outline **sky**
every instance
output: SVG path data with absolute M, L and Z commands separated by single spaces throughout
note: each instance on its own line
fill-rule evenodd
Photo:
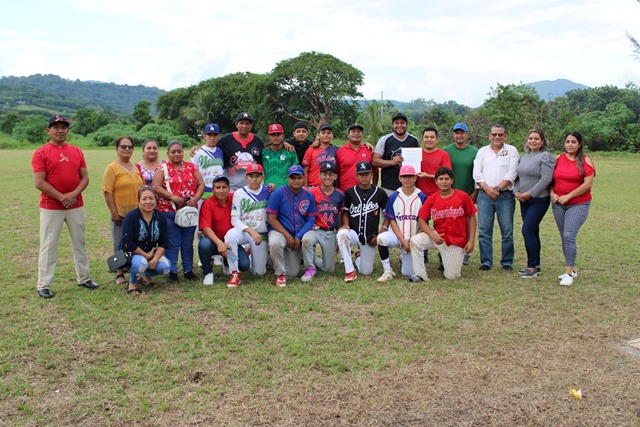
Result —
M 473 107 L 481 105 L 496 84 L 515 84 L 563 78 L 592 87 L 611 85 L 622 87 L 630 81 L 640 84 L 640 60 L 635 58 L 626 31 L 640 41 L 640 0 L 508 0 L 503 1 L 431 0 L 399 0 L 395 1 L 363 0 L 264 1 L 174 0 L 56 0 L 25 0 L 6 3 L 0 16 L 0 76 L 26 76 L 34 74 L 55 74 L 64 78 L 152 86 L 167 90 L 194 85 L 201 81 L 237 72 L 268 73 L 279 62 L 309 51 L 328 53 L 364 72 L 364 84 L 361 88 L 364 98 L 406 101 L 419 98 L 441 102 L 451 100 Z

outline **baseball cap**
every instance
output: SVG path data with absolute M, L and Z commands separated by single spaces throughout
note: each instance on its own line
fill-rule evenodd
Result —
M 209 123 L 211 124 L 207 124 L 204 129 L 204 134 L 221 134 L 220 129 L 218 125 L 214 123 Z
M 239 121 L 243 120 L 247 120 L 251 122 L 253 122 L 253 118 L 252 115 L 247 112 L 243 112 L 237 115 L 235 122 L 237 123 Z
M 304 171 L 301 165 L 296 164 L 288 168 L 287 176 L 289 177 L 293 175 L 304 175 Z
M 459 122 L 461 123 L 456 123 L 453 128 L 453 131 L 459 130 L 463 130 L 464 132 L 468 132 L 468 128 L 466 124 Z
M 215 176 L 212 181 L 212 184 L 214 184 L 219 181 L 223 180 L 227 182 L 227 184 L 230 184 L 229 180 L 226 176 L 222 175 L 217 175 L 219 176 Z
M 392 117 L 391 121 L 393 122 L 397 120 L 398 119 L 402 119 L 406 122 L 408 122 L 408 118 L 407 117 L 404 113 L 398 112 Z
M 284 131 L 282 125 L 278 124 L 273 124 L 269 126 L 268 130 L 268 134 L 277 134 L 284 133 Z
M 362 126 L 358 124 L 353 124 L 349 126 L 347 132 L 351 131 L 353 129 L 358 128 L 362 131 L 364 130 L 363 126 Z
M 322 163 L 320 168 L 320 172 L 324 172 L 329 171 L 337 172 L 337 170 L 336 166 L 333 162 L 327 161 Z
M 332 125 L 329 123 L 321 123 L 319 126 L 318 131 L 321 131 L 325 129 L 329 129 L 329 130 L 333 131 Z
M 55 115 L 57 116 L 52 116 L 49 120 L 48 128 L 50 126 L 56 123 L 66 123 L 67 126 L 70 126 L 70 121 L 64 117 L 60 115 Z
M 416 174 L 416 172 L 413 166 L 409 165 L 405 165 L 400 168 L 399 176 L 413 175 L 414 177 Z
M 309 130 L 308 129 L 308 124 L 305 122 L 300 121 L 295 123 L 293 128 L 295 132 L 295 130 L 301 128 Z
M 258 164 L 251 164 L 246 166 L 246 174 L 255 173 L 259 173 L 264 174 L 264 170 L 262 165 Z
M 362 173 L 368 173 L 372 172 L 372 164 L 366 161 L 361 161 L 357 163 L 356 168 L 356 172 L 357 174 Z

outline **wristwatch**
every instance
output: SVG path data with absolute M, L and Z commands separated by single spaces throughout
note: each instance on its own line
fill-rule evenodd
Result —
M 496 187 L 493 189 L 499 193 L 501 193 L 503 190 L 498 186 L 499 187 Z

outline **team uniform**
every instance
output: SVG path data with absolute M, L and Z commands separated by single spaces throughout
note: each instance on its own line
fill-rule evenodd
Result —
M 288 168 L 299 162 L 296 153 L 293 151 L 288 151 L 282 148 L 278 151 L 275 151 L 269 147 L 263 150 L 262 155 L 262 163 L 264 170 L 264 184 L 273 184 L 277 187 L 280 187 L 288 183 L 287 172 Z
M 310 187 L 321 186 L 322 182 L 319 177 L 321 165 L 328 162 L 336 164 L 336 154 L 338 150 L 338 146 L 330 145 L 326 148 L 318 147 L 308 147 L 301 164 L 305 168 L 307 168 L 306 172 L 307 176 L 307 186 Z
M 454 189 L 451 197 L 443 198 L 439 192 L 429 196 L 419 212 L 419 217 L 425 221 L 432 220 L 435 231 L 442 237 L 443 241 L 439 246 L 426 233 L 420 232 L 411 239 L 411 252 L 413 263 L 414 275 L 428 281 L 424 261 L 424 249 L 438 249 L 441 254 L 445 277 L 452 280 L 459 279 L 465 254 L 464 248 L 469 240 L 469 230 L 468 219 L 474 216 L 477 210 L 469 195 L 460 190 Z
M 384 218 L 396 223 L 404 239 L 410 240 L 418 231 L 418 214 L 421 208 L 427 199 L 426 195 L 416 188 L 412 194 L 408 196 L 400 190 L 393 192 L 389 197 L 384 213 Z M 378 235 L 378 246 L 391 247 L 401 247 L 401 242 L 390 226 L 388 230 Z M 402 259 L 401 273 L 405 276 L 413 276 L 413 268 L 410 253 L 401 249 Z
M 345 197 L 343 211 L 347 212 L 349 217 L 349 230 L 340 229 L 337 234 L 338 246 L 344 262 L 346 274 L 355 270 L 351 256 L 351 245 L 359 245 L 361 257 L 356 259 L 356 266 L 359 272 L 365 275 L 371 274 L 373 270 L 376 248 L 369 246 L 367 242 L 377 235 L 381 217 L 388 200 L 386 192 L 380 188 L 372 185 L 370 189 L 364 190 L 356 186 L 349 189 L 345 192 Z
M 249 244 L 251 249 L 251 273 L 259 275 L 264 275 L 266 271 L 267 256 L 268 252 L 267 241 L 267 218 L 266 209 L 270 194 L 268 186 L 263 184 L 259 190 L 254 191 L 245 186 L 234 193 L 231 210 L 231 223 L 234 227 L 228 231 L 225 237 L 225 242 L 231 244 L 232 247 L 231 251 L 237 258 L 238 254 L 238 246 Z M 262 244 L 256 245 L 254 240 L 248 232 L 242 231 L 248 228 L 255 229 L 262 237 Z M 237 267 L 237 260 L 228 259 L 230 271 L 239 271 Z
M 201 199 L 204 200 L 212 195 L 213 179 L 224 174 L 224 154 L 221 148 L 217 146 L 215 147 L 201 146 L 192 159 L 192 163 L 197 167 L 203 178 L 205 185 L 205 191 Z
M 288 233 L 294 238 L 302 239 L 305 233 L 311 229 L 315 221 L 316 213 L 316 207 L 313 195 L 303 187 L 298 194 L 294 194 L 287 185 L 275 190 L 269 198 L 266 212 L 277 216 L 278 220 Z M 281 233 L 270 228 L 268 236 L 269 249 L 276 276 L 296 276 L 299 271 L 301 256 L 301 249 L 295 251 L 286 247 L 286 239 Z
M 438 168 L 445 166 L 451 168 L 451 161 L 448 152 L 440 149 L 428 153 L 423 148 L 422 153 L 422 158 L 420 166 L 420 170 L 430 175 L 434 175 Z M 420 178 L 419 176 L 416 182 L 416 187 L 428 196 L 439 192 L 439 191 L 434 178 Z
M 371 163 L 373 154 L 365 145 L 361 144 L 355 149 L 351 147 L 350 143 L 347 143 L 339 148 L 336 153 L 336 164 L 338 171 L 338 182 L 337 186 L 339 190 L 346 191 L 351 188 L 358 185 L 358 181 L 356 175 L 356 166 L 358 162 L 365 161 Z M 373 170 L 374 176 L 377 172 L 375 167 Z
M 216 145 L 221 148 L 224 154 L 224 174 L 229 179 L 231 191 L 235 191 L 242 187 L 246 182 L 245 178 L 247 165 L 256 163 L 261 164 L 261 157 L 264 147 L 264 143 L 257 135 L 250 133 L 249 137 L 245 140 L 240 139 L 237 132 L 232 132 L 221 137 Z
M 398 139 L 394 132 L 381 137 L 377 143 L 374 152 L 382 156 L 382 160 L 389 160 L 402 155 L 402 148 L 420 148 L 420 143 L 416 137 L 407 133 L 402 140 Z M 400 165 L 381 168 L 381 187 L 387 190 L 394 191 L 401 187 L 399 176 Z
M 325 194 L 321 187 L 313 187 L 309 191 L 313 196 L 316 204 L 317 214 L 313 228 L 305 234 L 302 239 L 302 244 L 303 258 L 305 267 L 313 266 L 315 257 L 315 245 L 319 244 L 322 251 L 322 262 L 318 262 L 318 267 L 325 272 L 331 273 L 335 270 L 336 250 L 336 230 L 339 224 L 339 220 L 344 204 L 344 193 L 336 189 L 329 195 Z

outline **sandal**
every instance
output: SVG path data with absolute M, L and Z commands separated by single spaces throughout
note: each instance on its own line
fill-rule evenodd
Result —
M 150 288 L 152 288 L 156 286 L 156 284 L 148 278 L 144 276 L 140 275 L 138 278 L 138 283 L 144 286 L 146 286 Z
M 140 289 L 135 288 L 131 289 L 128 289 L 126 293 L 131 295 L 138 296 L 142 294 L 142 290 Z
M 119 273 L 121 274 L 117 274 L 115 278 L 115 284 L 118 285 L 123 285 L 127 283 L 125 276 L 123 273 Z

